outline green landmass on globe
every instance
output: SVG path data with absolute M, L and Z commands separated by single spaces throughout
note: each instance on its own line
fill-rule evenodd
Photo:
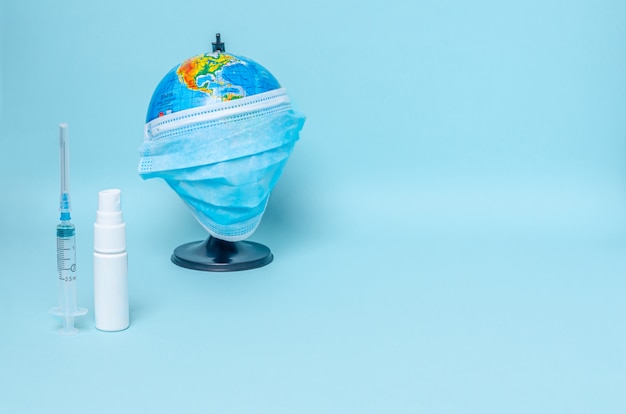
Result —
M 183 62 L 177 70 L 180 81 L 186 85 L 188 89 L 204 92 L 223 101 L 227 101 L 241 98 L 245 96 L 245 91 L 240 87 L 227 82 L 221 77 L 221 73 L 225 67 L 235 64 L 242 63 L 238 58 L 232 55 L 224 53 L 213 54 L 208 53 L 193 57 Z M 229 89 L 220 94 L 219 92 L 223 87 Z

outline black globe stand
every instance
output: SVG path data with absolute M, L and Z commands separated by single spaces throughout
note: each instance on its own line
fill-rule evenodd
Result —
M 178 266 L 196 270 L 216 272 L 223 272 L 247 270 L 262 267 L 272 262 L 273 256 L 269 248 L 263 244 L 247 241 L 229 242 L 210 236 L 207 240 L 187 243 L 177 247 L 174 251 L 171 257 L 171 261 Z

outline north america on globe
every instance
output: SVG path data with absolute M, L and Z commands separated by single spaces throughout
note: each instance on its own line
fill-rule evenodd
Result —
M 182 63 L 178 68 L 177 73 L 180 79 L 189 89 L 202 91 L 223 101 L 241 98 L 245 96 L 245 92 L 242 87 L 226 81 L 222 76 L 222 72 L 225 67 L 234 64 L 244 64 L 237 58 L 229 54 L 221 53 L 215 55 L 207 53 L 203 55 L 191 58 Z

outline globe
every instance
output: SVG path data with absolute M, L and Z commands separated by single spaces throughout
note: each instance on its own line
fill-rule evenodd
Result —
M 155 89 L 147 112 L 146 123 L 159 117 L 184 110 L 233 100 L 281 88 L 280 84 L 268 70 L 252 60 L 245 57 L 219 51 L 212 53 L 206 53 L 186 60 L 169 71 Z
M 139 171 L 142 178 L 162 178 L 188 206 L 196 219 L 209 233 L 209 239 L 183 244 L 174 250 L 171 259 L 176 265 L 197 270 L 212 271 L 229 271 L 244 270 L 264 266 L 274 259 L 268 246 L 246 240 L 257 228 L 266 209 L 271 191 L 279 178 L 297 140 L 306 117 L 293 109 L 286 91 L 269 71 L 251 59 L 227 52 L 217 33 L 212 53 L 205 53 L 186 60 L 170 70 L 156 87 L 148 107 Z

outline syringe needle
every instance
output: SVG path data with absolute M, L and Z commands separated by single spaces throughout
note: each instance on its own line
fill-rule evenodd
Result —
M 69 137 L 68 126 L 65 122 L 59 125 L 60 162 L 60 204 L 61 220 L 70 220 L 70 191 L 69 168 Z

